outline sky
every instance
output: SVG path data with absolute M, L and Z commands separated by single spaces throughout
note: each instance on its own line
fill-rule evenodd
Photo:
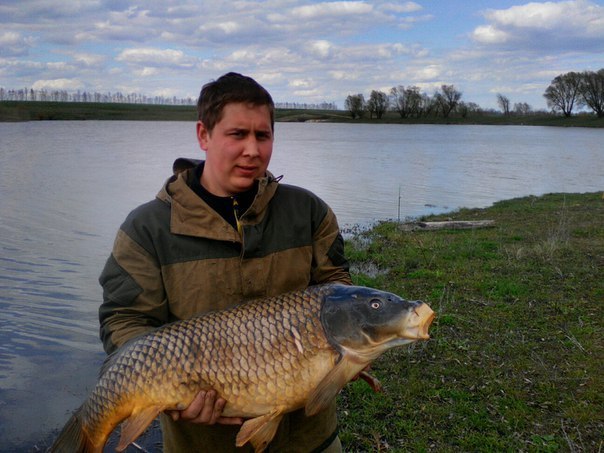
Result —
M 430 95 L 443 84 L 452 85 L 462 93 L 462 101 L 476 103 L 481 107 L 498 109 L 496 95 L 501 92 L 512 103 L 526 102 L 534 109 L 547 109 L 543 93 L 555 76 L 571 71 L 599 70 L 604 67 L 604 0 L 528 1 L 519 0 L 315 1 L 305 0 L 227 1 L 207 0 L 1 0 L 0 5 L 0 85 L 6 89 L 28 88 L 53 90 L 136 93 L 151 96 L 196 98 L 202 85 L 231 70 L 254 77 L 270 91 L 276 102 L 335 103 L 342 109 L 347 95 L 361 93 L 367 98 L 372 90 L 390 91 L 393 86 L 417 86 Z

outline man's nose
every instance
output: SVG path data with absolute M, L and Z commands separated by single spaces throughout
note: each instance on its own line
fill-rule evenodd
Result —
M 258 141 L 255 137 L 251 136 L 246 141 L 244 152 L 245 155 L 251 156 L 255 156 L 259 155 L 259 145 Z

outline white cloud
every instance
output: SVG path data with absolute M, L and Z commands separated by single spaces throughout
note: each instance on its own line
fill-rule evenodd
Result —
M 157 75 L 159 72 L 157 68 L 145 67 L 139 72 L 139 75 L 142 77 L 148 77 Z
M 322 91 L 318 89 L 309 89 L 307 90 L 294 90 L 294 95 L 307 98 L 314 99 L 319 99 L 321 98 L 316 98 L 318 97 L 316 96 L 323 95 Z
M 559 2 L 535 2 L 514 6 L 507 9 L 485 11 L 484 16 L 488 24 L 479 26 L 474 30 L 471 36 L 478 43 L 488 45 L 496 45 L 528 49 L 553 48 L 563 49 L 584 46 L 596 46 L 604 50 L 604 8 L 588 0 L 570 0 Z
M 47 90 L 59 90 L 72 91 L 84 88 L 84 85 L 81 81 L 77 79 L 73 79 L 59 78 L 60 79 L 42 80 L 38 80 L 33 83 L 31 87 L 36 90 L 46 89 Z
M 13 32 L 5 32 L 1 34 L 0 35 L 0 45 L 4 46 L 8 45 L 9 46 L 14 45 L 21 42 L 22 40 L 21 36 L 17 33 Z
M 116 61 L 123 62 L 130 64 L 137 64 L 151 67 L 166 66 L 172 66 L 189 67 L 193 64 L 193 60 L 185 55 L 184 51 L 171 49 L 143 48 L 132 48 L 121 51 L 116 57 Z
M 334 2 L 327 2 L 301 6 L 292 9 L 292 15 L 301 19 L 311 19 L 319 17 L 329 17 L 355 15 L 367 14 L 373 10 L 372 5 L 362 1 L 338 1 Z
M 31 47 L 33 46 L 34 42 L 33 38 L 29 37 L 24 37 L 19 33 L 11 31 L 5 31 L 0 33 L 0 56 L 12 56 L 14 57 L 26 55 Z
M 385 3 L 380 5 L 379 9 L 383 11 L 389 11 L 397 13 L 408 13 L 420 11 L 424 8 L 422 6 L 412 1 L 408 1 L 403 3 Z
M 356 73 L 349 71 L 335 70 L 333 70 L 328 72 L 331 77 L 335 80 L 341 81 L 344 80 L 358 80 L 360 76 Z
M 97 54 L 85 53 L 72 53 L 72 57 L 74 61 L 86 67 L 100 67 L 106 60 L 105 56 Z
M 591 15 L 587 12 L 590 8 L 585 1 L 579 0 L 568 1 L 556 3 L 552 2 L 536 3 L 530 3 L 523 5 L 514 6 L 505 10 L 492 10 L 485 13 L 485 17 L 489 20 L 495 23 L 505 27 L 543 29 L 547 30 L 565 28 L 566 24 L 574 25 L 575 21 L 583 22 L 583 18 Z
M 417 80 L 418 82 L 422 82 L 434 80 L 442 77 L 443 73 L 443 69 L 440 65 L 432 64 L 434 65 L 429 65 L 425 67 L 422 67 L 414 71 L 411 75 L 412 80 Z
M 317 40 L 309 43 L 308 48 L 310 54 L 323 59 L 330 57 L 332 52 L 333 46 L 329 41 L 323 40 Z
M 226 59 L 233 63 L 251 63 L 257 60 L 259 56 L 257 52 L 250 49 L 237 49 L 228 56 L 227 55 Z
M 295 79 L 290 81 L 288 85 L 293 88 L 299 89 L 302 88 L 309 88 L 313 86 L 313 82 L 311 80 L 307 79 Z
M 475 29 L 473 33 L 473 36 L 475 40 L 484 44 L 492 44 L 503 43 L 507 42 L 510 38 L 510 34 L 508 32 L 501 30 L 496 27 L 492 25 L 487 25 L 483 26 L 480 26 Z
M 203 33 L 211 33 L 217 31 L 219 31 L 227 35 L 233 34 L 241 30 L 241 26 L 237 22 L 233 21 L 224 21 L 226 22 L 212 23 L 206 24 L 199 27 L 199 30 Z
M 158 96 L 166 98 L 170 98 L 175 96 L 177 97 L 181 95 L 178 89 L 166 88 L 164 89 L 156 90 L 152 92 L 151 93 L 152 96 Z M 130 91 L 131 92 L 134 90 L 125 90 L 126 92 Z

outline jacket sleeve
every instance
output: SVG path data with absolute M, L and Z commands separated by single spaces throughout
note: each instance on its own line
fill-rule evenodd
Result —
M 168 321 L 168 308 L 161 276 L 161 269 L 156 258 L 127 234 L 124 230 L 120 229 L 117 234 L 112 253 L 108 259 L 102 272 L 99 281 L 103 289 L 103 302 L 99 309 L 100 335 L 105 351 L 111 353 L 130 339 L 152 330 Z
M 340 282 L 347 284 L 352 284 L 351 278 L 349 272 L 349 265 L 344 253 L 344 241 L 339 229 L 336 217 L 331 209 L 327 207 L 327 212 L 315 231 L 313 237 L 313 256 L 312 283 Z

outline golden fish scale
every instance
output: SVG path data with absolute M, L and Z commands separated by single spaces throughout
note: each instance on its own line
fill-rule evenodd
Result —
M 170 325 L 150 335 L 145 336 L 122 348 L 104 371 L 100 380 L 84 407 L 83 418 L 84 428 L 91 438 L 105 439 L 119 422 L 135 411 L 150 406 L 161 406 L 167 408 L 186 407 L 199 390 L 213 388 L 228 401 L 223 414 L 249 417 L 263 414 L 275 409 L 292 410 L 302 406 L 309 393 L 332 367 L 338 355 L 327 342 L 319 318 L 323 288 L 313 288 L 304 293 L 300 292 L 244 304 L 226 311 L 214 312 L 205 316 Z

